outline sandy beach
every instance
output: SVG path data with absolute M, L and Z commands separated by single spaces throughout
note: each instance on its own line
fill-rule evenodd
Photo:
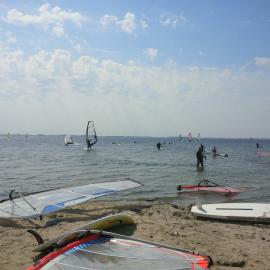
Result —
M 190 214 L 189 208 L 156 201 L 91 201 L 45 217 L 42 221 L 35 220 L 31 222 L 27 220 L 0 220 L 0 245 L 1 251 L 0 256 L 1 266 L 1 270 L 21 270 L 25 269 L 32 264 L 32 257 L 38 254 L 32 252 L 32 250 L 37 244 L 35 239 L 26 231 L 29 229 L 34 229 L 46 240 L 51 239 L 85 224 L 91 221 L 110 214 L 120 213 L 129 215 L 134 218 L 137 226 L 126 226 L 116 232 L 153 242 L 160 243 L 184 249 L 193 250 L 212 257 L 214 263 L 211 269 L 216 270 L 237 270 L 241 269 L 246 270 L 250 269 L 265 270 L 270 269 L 269 263 L 270 253 L 270 225 L 262 224 L 250 224 L 232 223 L 197 219 Z

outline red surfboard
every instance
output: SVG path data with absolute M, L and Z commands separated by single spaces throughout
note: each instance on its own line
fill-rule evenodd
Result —
M 202 180 L 196 185 L 178 185 L 177 188 L 178 191 L 186 192 L 190 192 L 194 191 L 197 192 L 201 191 L 206 192 L 215 192 L 220 194 L 229 195 L 235 195 L 243 191 L 242 189 L 238 189 L 229 187 L 225 187 L 213 182 L 209 180 Z

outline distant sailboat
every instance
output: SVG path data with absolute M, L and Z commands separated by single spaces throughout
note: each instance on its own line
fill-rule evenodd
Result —
M 192 140 L 192 133 L 190 131 L 188 134 L 188 141 L 191 142 Z
M 74 144 L 74 143 L 73 139 L 71 135 L 66 135 L 64 139 L 64 141 L 65 145 Z
M 197 140 L 200 141 L 200 133 L 198 133 L 197 136 Z
M 182 141 L 182 135 L 180 133 L 179 137 L 179 141 Z
M 92 121 L 88 121 L 87 127 L 86 130 L 86 140 L 87 150 L 90 150 L 93 145 L 97 143 L 97 137 L 95 129 L 94 122 Z

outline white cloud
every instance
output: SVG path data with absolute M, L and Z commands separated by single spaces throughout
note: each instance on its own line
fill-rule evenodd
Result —
M 158 50 L 154 48 L 148 48 L 143 52 L 150 58 L 148 59 L 153 60 L 157 57 L 158 53 Z
M 176 28 L 178 24 L 183 23 L 187 21 L 186 17 L 185 17 L 181 15 L 175 16 L 177 15 L 161 15 L 160 18 L 160 24 L 165 27 L 168 26 L 174 28 Z
M 81 44 L 77 43 L 78 44 L 75 44 L 73 48 L 75 48 L 73 49 L 79 53 L 82 51 L 82 47 Z
M 163 26 L 167 26 L 171 24 L 171 20 L 172 19 L 168 18 L 161 17 L 160 20 L 161 25 Z
M 7 44 L 12 44 L 17 43 L 17 40 L 15 36 L 14 38 L 14 36 L 11 32 L 7 32 L 6 35 L 7 40 L 6 41 Z
M 0 133 L 14 132 L 59 133 L 64 133 L 68 127 L 73 133 L 83 133 L 82 126 L 89 118 L 94 119 L 97 125 L 99 134 L 110 135 L 158 135 L 162 136 L 178 134 L 180 130 L 198 130 L 202 135 L 223 136 L 270 136 L 269 127 L 261 119 L 261 114 L 266 119 L 270 117 L 269 104 L 270 100 L 269 89 L 270 80 L 267 72 L 258 73 L 245 70 L 221 69 L 215 69 L 196 67 L 180 67 L 176 65 L 146 66 L 139 65 L 132 61 L 126 64 L 108 60 L 102 60 L 86 55 L 76 58 L 72 57 L 71 52 L 64 50 L 56 50 L 52 52 L 41 51 L 30 56 L 25 55 L 22 51 L 9 51 L 0 47 Z M 20 123 L 20 130 L 14 130 L 14 122 Z
M 105 28 L 113 25 L 114 26 L 118 27 L 121 31 L 128 33 L 133 33 L 136 29 L 137 25 L 136 20 L 136 15 L 130 12 L 127 12 L 124 17 L 123 19 L 119 19 L 119 18 L 113 15 L 104 15 L 100 20 L 101 25 Z
M 140 22 L 142 29 L 144 29 L 148 28 L 148 23 L 144 20 L 140 20 Z
M 117 24 L 118 20 L 119 19 L 115 16 L 111 15 L 104 15 L 100 20 L 101 25 L 105 28 L 108 27 L 113 24 Z
M 12 24 L 20 26 L 35 25 L 39 25 L 46 29 L 51 29 L 54 34 L 61 36 L 64 34 L 64 23 L 69 21 L 78 27 L 82 27 L 82 23 L 85 19 L 80 13 L 76 12 L 67 11 L 57 6 L 53 7 L 48 3 L 41 6 L 40 7 L 37 14 L 26 14 L 16 9 L 9 10 L 5 18 L 4 18 L 6 22 Z
M 64 36 L 65 32 L 63 26 L 59 24 L 55 25 L 52 29 L 53 33 L 57 36 L 62 37 L 60 36 Z
M 136 28 L 135 15 L 132 13 L 128 12 L 127 14 L 126 12 L 124 19 L 120 21 L 116 22 L 118 23 L 120 27 L 124 32 L 131 33 L 136 30 Z
M 258 57 L 254 59 L 256 60 L 255 61 L 256 65 L 260 66 L 265 65 L 270 65 L 270 58 L 264 57 Z

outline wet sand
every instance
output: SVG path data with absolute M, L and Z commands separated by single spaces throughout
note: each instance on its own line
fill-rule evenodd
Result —
M 21 270 L 25 269 L 32 264 L 32 257 L 38 254 L 31 251 L 37 244 L 33 236 L 26 232 L 29 229 L 34 229 L 46 240 L 51 239 L 101 217 L 111 214 L 120 213 L 130 215 L 136 221 L 136 227 L 131 230 L 127 225 L 116 232 L 130 235 L 134 237 L 179 248 L 197 251 L 202 254 L 211 256 L 213 260 L 214 264 L 210 269 L 217 270 L 240 270 L 238 269 L 246 270 L 250 269 L 263 270 L 270 270 L 270 225 L 260 224 L 232 223 L 197 219 L 191 215 L 188 208 L 174 205 L 157 201 L 126 201 L 122 202 L 110 201 L 91 201 L 45 217 L 42 221 L 35 220 L 31 222 L 27 220 L 0 220 L 0 251 L 1 270 Z

